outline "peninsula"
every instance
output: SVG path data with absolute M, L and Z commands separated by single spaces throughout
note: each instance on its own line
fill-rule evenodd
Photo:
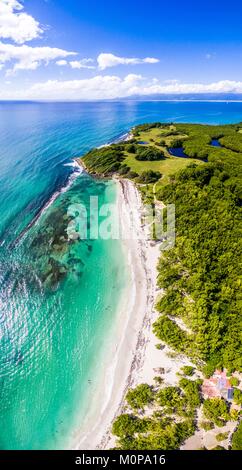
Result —
M 142 247 L 149 279 L 144 281 L 151 290 L 148 295 L 149 303 L 143 306 L 143 318 L 139 318 L 135 349 L 130 358 L 130 370 L 122 392 L 122 397 L 118 411 L 113 412 L 111 435 L 110 428 L 106 430 L 99 447 L 129 449 L 229 449 L 241 449 L 242 427 L 238 424 L 242 401 L 242 373 L 240 332 L 241 326 L 241 269 L 242 253 L 241 240 L 242 218 L 242 123 L 234 125 L 217 125 L 179 124 L 154 122 L 133 127 L 128 140 L 88 151 L 79 161 L 88 172 L 98 177 L 116 179 L 122 204 L 125 198 L 130 210 L 135 203 L 141 216 L 143 203 L 148 203 L 159 210 L 170 204 L 176 204 L 176 242 L 174 247 L 165 251 L 159 251 L 159 243 L 151 232 L 149 242 Z

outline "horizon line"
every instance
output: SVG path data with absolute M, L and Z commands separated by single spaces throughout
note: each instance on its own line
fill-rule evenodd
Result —
M 58 99 L 13 99 L 15 100 L 7 99 L 0 99 L 0 103 L 47 103 L 85 103 L 118 102 L 132 101 L 135 102 L 210 102 L 241 103 L 242 99 L 177 99 L 173 98 L 167 99 L 145 99 L 125 98 L 119 97 L 121 98 L 109 99 L 79 99 L 81 100 L 65 99 L 62 100 Z

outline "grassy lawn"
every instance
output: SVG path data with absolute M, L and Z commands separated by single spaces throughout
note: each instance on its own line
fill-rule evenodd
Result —
M 156 161 L 140 161 L 136 160 L 135 155 L 127 153 L 127 155 L 123 163 L 129 166 L 131 170 L 136 172 L 136 173 L 140 174 L 144 171 L 151 170 L 156 171 L 160 171 L 162 175 L 170 175 L 179 170 L 183 169 L 188 165 L 192 163 L 203 164 L 200 160 L 190 158 L 168 157 L 162 160 Z
M 151 145 L 155 145 L 155 142 L 159 142 L 160 139 L 161 141 L 162 136 L 162 132 L 165 132 L 160 128 L 153 128 L 151 129 L 143 132 L 139 132 L 139 136 L 137 138 L 137 142 L 141 141 L 143 142 L 147 142 Z
M 170 156 L 170 155 L 167 149 L 172 146 L 172 141 L 186 137 L 186 134 L 179 134 L 175 136 L 164 136 L 167 132 L 175 130 L 175 126 L 168 126 L 170 127 L 158 128 L 153 128 L 147 131 L 139 132 L 139 136 L 136 137 L 136 142 L 147 142 L 147 146 L 153 146 L 164 151 L 165 159 L 157 161 L 138 161 L 133 154 L 126 152 L 126 157 L 123 163 L 129 166 L 131 170 L 139 174 L 146 170 L 160 171 L 162 175 L 167 176 L 172 174 L 184 168 L 191 163 L 202 164 L 201 160 L 195 159 L 189 158 L 189 159 L 177 157 Z M 165 141 L 166 146 L 161 146 L 157 145 L 161 140 Z M 145 147 L 145 144 L 140 144 Z
M 116 145 L 114 144 L 109 147 L 98 149 L 94 149 L 86 154 L 83 158 L 84 163 L 89 170 L 96 174 L 109 175 L 116 172 L 129 177 L 129 173 L 135 173 L 141 176 L 142 173 L 153 172 L 159 172 L 162 176 L 159 182 L 163 185 L 169 182 L 169 176 L 185 168 L 192 163 L 199 165 L 204 164 L 201 160 L 194 158 L 181 158 L 170 155 L 169 150 L 170 147 L 183 145 L 183 140 L 189 139 L 189 128 L 183 126 L 167 125 L 160 125 L 156 126 L 142 125 L 134 128 L 133 137 L 133 141 L 124 145 L 121 143 Z M 139 154 L 141 149 L 145 149 L 150 148 L 150 159 L 139 160 Z M 152 180 L 152 176 L 144 174 L 143 181 Z M 204 146 L 204 141 L 200 141 L 202 150 Z M 158 152 L 152 151 L 152 147 L 158 150 Z M 192 156 L 197 156 L 195 150 Z M 159 175 L 154 175 L 153 180 L 155 176 L 156 180 Z M 129 178 L 135 178 L 131 174 Z

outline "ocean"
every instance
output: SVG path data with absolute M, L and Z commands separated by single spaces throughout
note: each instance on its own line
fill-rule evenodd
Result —
M 69 103 L 30 103 L 0 102 L 0 191 L 1 207 L 0 230 L 0 449 L 56 449 L 69 447 L 80 429 L 87 413 L 95 404 L 95 394 L 108 357 L 108 347 L 115 330 L 115 323 L 119 314 L 119 305 L 126 291 L 130 273 L 121 240 L 78 240 L 70 243 L 66 241 L 66 231 L 68 220 L 68 209 L 73 203 L 88 206 L 90 196 L 98 196 L 100 204 L 116 202 L 116 187 L 114 182 L 97 180 L 77 170 L 73 164 L 73 158 L 80 156 L 92 147 L 111 142 L 124 134 L 135 124 L 159 120 L 165 122 L 229 123 L 242 121 L 242 103 L 208 102 L 126 102 Z

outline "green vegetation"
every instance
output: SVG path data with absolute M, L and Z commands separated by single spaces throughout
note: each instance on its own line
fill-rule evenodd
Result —
M 201 402 L 200 395 L 200 381 L 195 381 L 184 378 L 182 378 L 179 382 L 179 386 L 183 391 L 186 398 L 187 402 L 194 410 L 199 406 Z
M 135 410 L 139 409 L 143 410 L 145 406 L 149 404 L 153 399 L 153 394 L 152 390 L 150 386 L 146 384 L 140 384 L 134 389 L 130 389 L 127 394 L 126 398 L 127 402 L 133 410 Z
M 175 408 L 180 401 L 181 392 L 179 388 L 177 387 L 168 387 L 161 389 L 157 394 L 157 401 L 160 406 L 164 406 L 168 405 L 173 408 Z
M 136 153 L 136 150 L 137 146 L 133 143 L 129 144 L 126 146 L 126 151 L 129 153 Z
M 160 316 L 158 320 L 154 323 L 153 328 L 154 332 L 159 339 L 178 351 L 183 352 L 188 349 L 190 342 L 186 332 L 182 331 L 173 321 L 168 318 L 164 316 Z
M 126 177 L 130 179 L 133 179 L 139 176 L 138 175 L 137 173 L 133 171 L 129 171 L 126 175 Z
M 241 421 L 237 429 L 233 435 L 232 438 L 232 450 L 242 450 L 242 423 Z
M 161 174 L 160 172 L 156 172 L 152 170 L 148 170 L 143 172 L 142 172 L 140 176 L 138 177 L 136 181 L 139 183 L 153 183 L 157 181 L 161 178 Z
M 160 287 L 166 289 L 166 293 L 157 307 L 162 314 L 160 322 L 166 326 L 165 320 L 167 317 L 170 331 L 162 333 L 160 328 L 155 330 L 173 348 L 186 353 L 196 359 L 202 359 L 207 363 L 205 375 L 211 375 L 216 367 L 224 367 L 242 370 L 240 328 L 240 316 L 242 301 L 241 285 L 242 281 L 241 269 L 242 255 L 241 235 L 242 231 L 242 155 L 231 151 L 213 147 L 208 158 L 208 163 L 201 165 L 190 165 L 185 169 L 175 174 L 171 180 L 157 191 L 156 197 L 166 204 L 173 203 L 176 208 L 176 244 L 172 250 L 164 252 L 160 261 L 158 282 Z M 176 324 L 173 330 L 169 316 L 180 317 L 193 333 L 189 335 L 179 329 Z
M 194 367 L 190 366 L 185 366 L 181 368 L 181 369 L 184 374 L 184 375 L 188 376 L 192 376 L 194 373 Z
M 164 157 L 164 153 L 160 150 L 154 147 L 143 147 L 137 146 L 136 156 L 135 158 L 140 161 L 151 161 L 162 160 Z
M 135 412 L 133 415 L 125 413 L 117 418 L 113 424 L 112 433 L 118 437 L 117 446 L 122 449 L 142 450 L 149 449 L 177 449 L 186 438 L 192 435 L 195 431 L 195 426 L 193 421 L 197 400 L 198 384 L 190 385 L 185 381 L 180 387 L 166 387 L 156 391 L 147 385 L 142 384 L 134 389 L 128 391 L 126 398 L 127 402 Z M 156 403 L 156 410 L 147 418 L 141 418 L 138 413 L 143 412 L 144 406 L 148 406 L 152 403 Z M 174 418 L 179 417 L 178 421 Z
M 187 137 L 176 130 L 174 126 L 170 124 L 153 123 L 138 126 L 132 130 L 134 137 L 130 141 L 113 144 L 107 147 L 103 147 L 89 151 L 82 159 L 83 163 L 91 173 L 104 176 L 109 176 L 115 173 L 121 175 L 125 175 L 129 178 L 134 178 L 141 175 L 142 172 L 152 170 L 156 172 L 158 171 L 162 174 L 166 176 L 186 167 L 190 162 L 185 159 L 177 158 L 170 155 L 167 149 L 174 140 L 174 137 L 183 139 Z M 148 142 L 144 146 L 141 142 Z M 129 171 L 133 173 L 128 174 Z
M 239 405 L 242 405 L 242 391 L 236 388 L 235 390 L 234 388 L 233 398 L 234 402 Z
M 229 420 L 228 405 L 224 399 L 220 398 L 211 398 L 213 399 L 208 399 L 204 400 L 203 406 L 203 410 L 204 416 L 219 426 L 223 426 L 228 418 Z
M 222 446 L 219 445 L 210 450 L 215 451 L 220 450 L 224 450 L 226 449 Z
M 200 427 L 206 431 L 208 431 L 214 429 L 214 423 L 208 421 L 204 421 L 200 423 Z
M 239 410 L 238 410 L 234 408 L 233 408 L 231 409 L 230 410 L 230 419 L 233 421 L 237 421 L 239 418 Z
M 156 385 L 161 385 L 164 381 L 164 379 L 163 378 L 159 376 L 155 376 L 154 379 L 154 381 L 158 384 Z
M 231 385 L 234 387 L 237 387 L 239 385 L 239 381 L 237 377 L 231 377 L 229 380 Z
M 199 381 L 192 381 L 184 378 L 180 380 L 178 387 L 165 387 L 158 390 L 143 384 L 128 392 L 126 398 L 128 404 L 132 409 L 134 414 L 124 414 L 118 417 L 114 422 L 112 431 L 118 438 L 117 444 L 118 448 L 125 449 L 139 450 L 150 449 L 177 449 L 187 437 L 191 436 L 195 431 L 194 419 L 196 407 L 200 405 L 200 385 Z M 152 414 L 150 412 L 148 418 L 142 417 L 144 406 L 156 407 Z
M 177 124 L 176 128 L 179 132 L 187 134 L 187 138 L 183 142 L 184 153 L 189 156 L 200 159 L 209 159 L 209 156 L 217 153 L 218 148 L 214 148 L 211 144 L 211 139 L 219 139 L 219 141 L 223 146 L 223 143 L 220 139 L 224 136 L 228 136 L 231 134 L 238 135 L 237 132 L 236 126 L 230 125 L 215 126 L 205 125 L 181 124 Z
M 156 128 L 160 129 L 162 125 L 163 128 L 168 127 L 169 127 L 169 124 L 162 124 L 159 122 L 154 122 L 152 123 L 146 123 L 138 125 L 133 129 L 132 130 L 132 134 L 135 136 L 140 136 L 140 133 L 144 131 L 149 131 L 152 129 L 156 129 Z
M 242 154 L 242 134 L 238 133 L 237 134 L 224 137 L 220 140 L 220 141 L 223 146 L 236 152 L 241 152 Z
M 124 163 L 130 167 L 135 172 L 140 175 L 144 171 L 152 170 L 155 171 L 159 171 L 163 176 L 162 181 L 162 185 L 165 179 L 174 173 L 178 171 L 183 169 L 189 165 L 190 161 L 189 159 L 173 157 L 166 157 L 162 160 L 154 161 L 148 162 L 150 161 L 139 161 L 136 159 L 134 154 L 130 154 L 126 153 Z M 202 165 L 204 163 L 199 163 Z
M 216 438 L 218 442 L 220 442 L 228 438 L 228 434 L 230 433 L 227 432 L 225 433 L 220 433 L 216 435 Z
M 118 439 L 117 449 L 132 450 L 167 450 L 178 449 L 181 444 L 185 439 L 194 434 L 195 430 L 194 423 L 188 420 L 178 423 L 174 423 L 167 420 L 153 419 L 145 432 L 130 435 L 130 430 L 126 428 L 126 434 Z M 115 430 L 113 427 L 113 432 L 115 435 Z
M 97 174 L 105 175 L 109 175 L 114 173 L 118 171 L 121 167 L 121 163 L 124 159 L 123 150 L 123 145 L 114 144 L 107 147 L 103 147 L 98 149 L 94 149 L 88 152 L 83 158 L 83 162 L 90 172 Z
M 147 427 L 148 422 L 146 420 L 137 418 L 136 416 L 129 414 L 122 414 L 117 418 L 113 424 L 112 431 L 116 436 L 121 437 L 127 436 L 131 436 L 135 433 L 142 432 L 146 432 L 148 425 Z
M 210 362 L 211 363 L 207 364 L 202 368 L 202 372 L 205 377 L 206 378 L 210 378 L 214 373 L 216 369 L 216 365 Z

